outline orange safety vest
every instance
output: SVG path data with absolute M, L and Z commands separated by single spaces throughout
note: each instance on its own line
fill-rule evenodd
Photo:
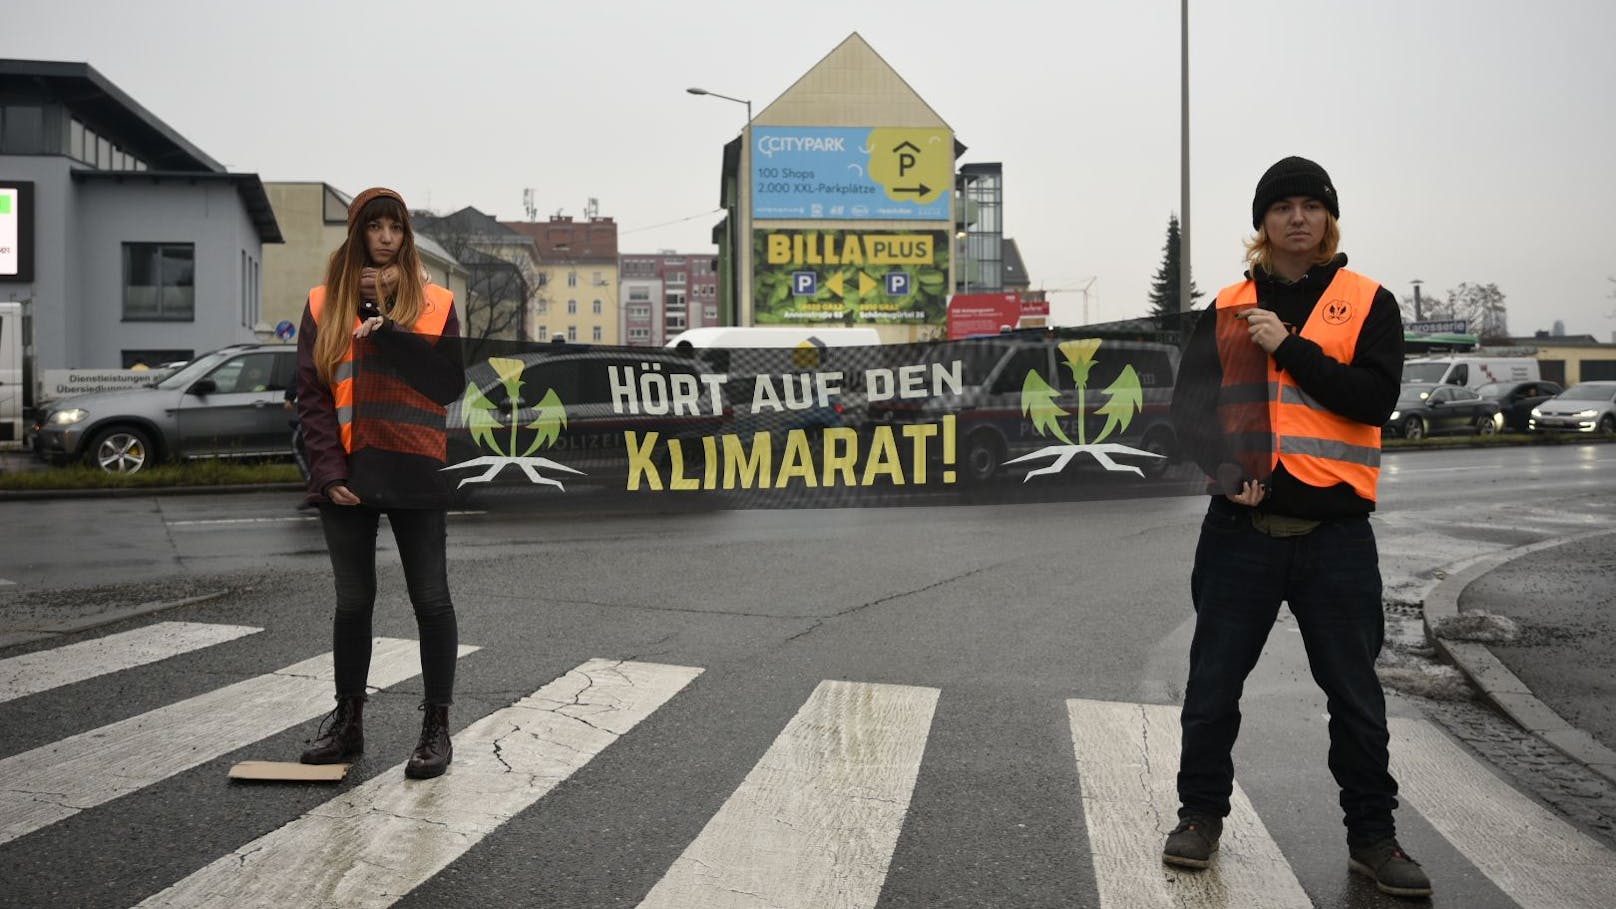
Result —
M 1287 371 L 1283 371 L 1251 341 L 1247 324 L 1234 314 L 1258 304 L 1255 282 L 1249 280 L 1222 289 L 1216 299 L 1217 337 L 1223 379 L 1219 400 L 1219 422 L 1247 475 L 1265 479 L 1282 462 L 1293 477 L 1309 485 L 1323 488 L 1346 482 L 1360 498 L 1375 501 L 1380 461 L 1380 427 L 1363 424 L 1332 412 L 1308 395 Z M 1344 364 L 1352 362 L 1360 332 L 1380 286 L 1377 282 L 1343 268 L 1339 269 L 1299 333 L 1319 346 L 1326 355 Z
M 356 385 L 356 345 L 351 338 L 333 376 L 332 391 L 343 447 L 350 455 L 366 446 L 421 455 L 441 461 L 446 458 L 445 408 L 417 391 L 379 357 L 368 355 L 374 344 L 368 339 L 361 340 L 366 355 L 359 357 L 365 378 L 363 390 Z M 453 293 L 439 285 L 424 285 L 423 309 L 410 331 L 435 338 L 441 336 L 453 306 Z M 326 298 L 326 288 L 322 285 L 309 291 L 309 308 L 317 327 Z M 356 400 L 360 405 L 360 420 L 355 420 Z M 355 328 L 361 323 L 356 315 Z

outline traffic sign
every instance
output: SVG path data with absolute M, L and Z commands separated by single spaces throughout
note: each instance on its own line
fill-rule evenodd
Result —
M 292 339 L 296 333 L 296 328 L 292 322 L 287 320 L 282 320 L 275 327 L 275 336 L 282 341 L 286 341 Z

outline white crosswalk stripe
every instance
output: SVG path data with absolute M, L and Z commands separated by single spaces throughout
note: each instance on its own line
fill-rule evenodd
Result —
M 86 641 L 0 660 L 0 703 L 91 678 L 144 665 L 260 632 L 260 628 L 230 625 L 181 622 L 165 622 Z
M 679 692 L 703 670 L 697 668 L 625 661 L 591 660 L 518 702 L 474 722 L 454 738 L 455 754 L 449 773 L 433 781 L 413 782 L 403 779 L 402 764 L 223 858 L 140 904 L 144 906 L 192 907 L 206 905 L 282 907 L 301 906 L 386 907 L 431 877 L 516 814 L 527 808 Z
M 1427 723 L 1394 717 L 1391 721 L 1392 769 L 1403 796 L 1450 842 L 1503 891 L 1526 909 L 1606 909 L 1616 903 L 1616 854 L 1513 789 Z
M 0 844 L 157 782 L 328 711 L 332 703 L 332 659 L 329 653 L 290 666 L 0 760 Z M 369 682 L 384 689 L 419 673 L 418 644 L 409 640 L 382 638 L 376 640 Z M 477 647 L 461 646 L 459 656 L 477 651 Z
M 169 881 L 197 868 L 164 891 L 128 893 L 143 906 L 388 906 L 428 882 L 670 702 L 704 671 L 695 667 L 595 658 L 503 709 L 473 720 L 457 737 L 450 773 L 434 781 L 409 781 L 394 766 L 225 855 L 214 851 L 172 871 Z M 938 688 L 821 680 L 725 802 L 650 886 L 641 909 L 753 907 L 868 909 L 880 900 L 924 761 L 941 692 Z M 1179 734 L 1176 706 L 1064 699 L 1077 790 L 1064 796 L 1087 830 L 1089 854 L 1073 853 L 1073 864 L 1092 864 L 1094 892 L 1073 894 L 1074 904 L 1114 908 L 1307 907 L 1314 904 L 1259 814 L 1282 806 L 1255 804 L 1237 785 L 1216 860 L 1206 872 L 1179 871 L 1160 863 L 1160 845 L 1175 821 Z M 331 657 L 325 654 L 0 760 L 0 844 L 31 849 L 19 838 L 97 806 L 114 818 L 112 801 L 322 714 L 331 704 Z M 1425 821 L 1514 905 L 1528 909 L 1604 909 L 1616 891 L 1616 852 L 1517 791 L 1427 721 L 1392 718 L 1392 760 L 1406 806 Z M 0 702 L 184 655 L 261 632 L 245 625 L 160 624 L 0 661 Z M 419 673 L 417 642 L 385 638 L 376 641 L 370 681 L 388 688 Z M 1432 868 L 1440 901 L 1444 880 L 1458 869 Z M 1287 844 L 1304 866 L 1309 844 Z
M 872 907 L 878 899 L 914 787 L 939 692 L 932 688 L 825 681 L 814 692 L 735 792 L 640 905 L 644 909 L 752 907 L 763 905 L 785 909 Z
M 1258 909 L 1306 906 L 1312 904 L 1244 792 L 1236 784 L 1220 845 L 1211 869 L 1181 872 L 1161 863 L 1161 849 L 1166 837 L 1177 821 L 1176 775 L 1179 763 L 1180 732 L 1178 707 L 1073 699 L 1066 702 L 1079 773 L 1083 817 L 1088 830 L 1102 907 L 1155 907 L 1236 906 Z

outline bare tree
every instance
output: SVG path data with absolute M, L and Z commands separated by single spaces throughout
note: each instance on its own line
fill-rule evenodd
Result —
M 1483 285 L 1466 282 L 1448 291 L 1445 308 L 1449 314 L 1438 318 L 1463 319 L 1468 321 L 1472 331 L 1485 341 L 1492 340 L 1506 340 L 1509 336 L 1505 296 L 1496 284 L 1490 283 Z
M 466 323 L 462 328 L 467 358 L 474 358 L 489 340 L 527 340 L 528 315 L 541 282 L 532 240 L 498 224 L 494 219 L 470 207 L 443 217 L 418 212 L 415 218 L 418 229 L 441 245 L 468 271 L 468 291 L 465 305 Z

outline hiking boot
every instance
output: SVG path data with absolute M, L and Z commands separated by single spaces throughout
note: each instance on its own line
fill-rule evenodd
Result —
M 424 712 L 422 732 L 417 746 L 406 764 L 405 775 L 412 779 L 428 779 L 443 775 L 452 758 L 452 745 L 448 731 L 447 705 L 423 704 L 419 707 Z
M 336 707 L 322 722 L 316 738 L 307 749 L 302 752 L 300 761 L 305 764 L 333 764 L 361 754 L 363 750 L 362 714 L 365 697 L 340 697 Z
M 1419 864 L 1402 849 L 1394 838 L 1388 838 L 1367 846 L 1350 848 L 1349 869 L 1353 872 L 1373 879 L 1378 890 L 1384 893 L 1402 897 L 1427 897 L 1433 892 L 1430 880 Z
M 1201 815 L 1190 815 L 1181 818 L 1178 824 L 1169 834 L 1163 850 L 1162 859 L 1165 863 L 1181 867 L 1203 869 L 1210 865 L 1212 856 L 1217 850 L 1222 828 L 1222 819 Z

